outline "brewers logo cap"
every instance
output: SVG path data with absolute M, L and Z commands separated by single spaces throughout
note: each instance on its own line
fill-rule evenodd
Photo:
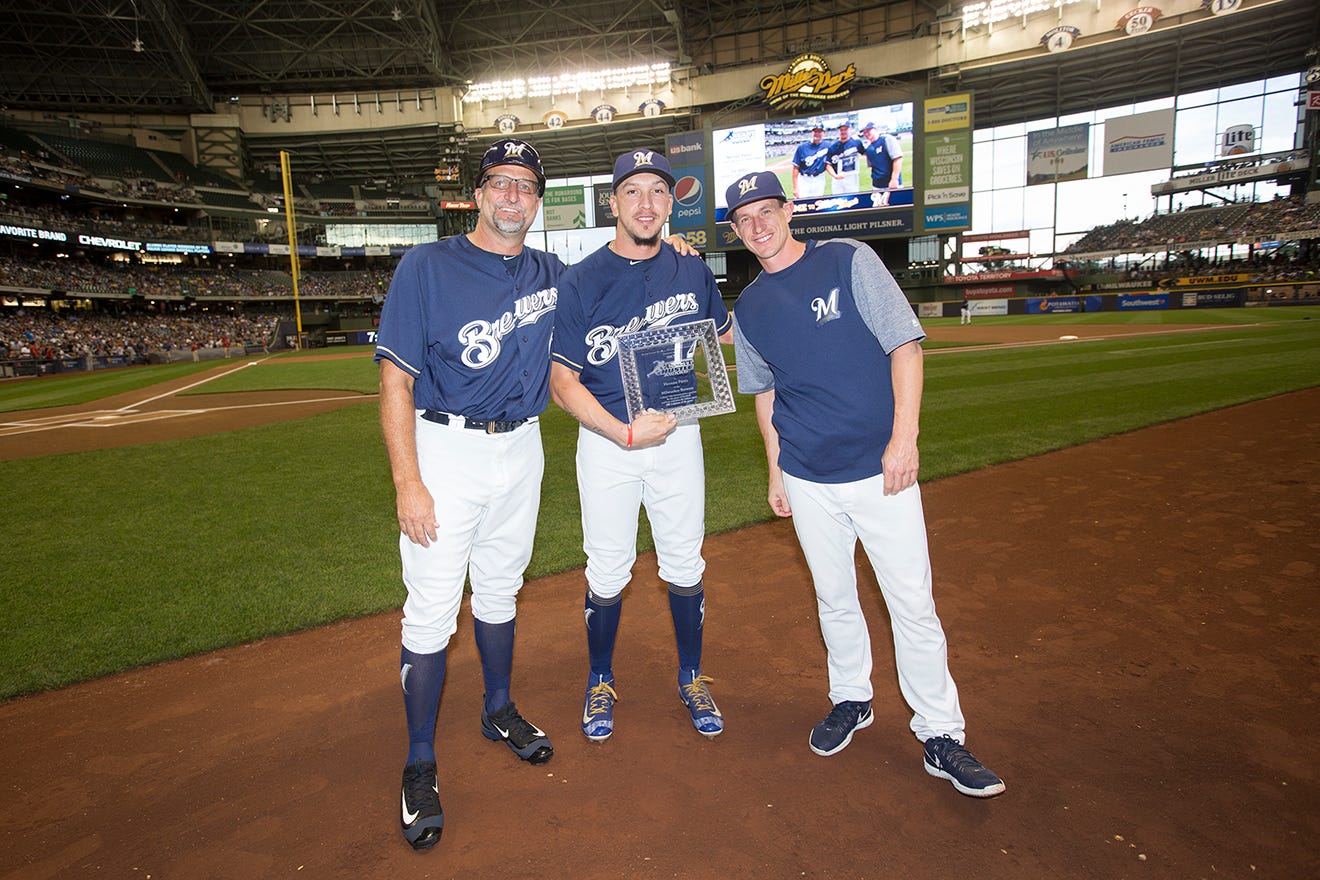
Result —
M 535 173 L 539 186 L 539 195 L 543 195 L 546 179 L 538 152 L 529 144 L 518 139 L 506 138 L 495 142 L 488 147 L 480 163 L 478 175 L 478 187 L 480 187 L 490 169 L 496 166 L 510 164 L 522 166 Z
M 762 171 L 743 175 L 726 189 L 726 202 L 728 206 L 726 220 L 732 221 L 737 209 L 749 203 L 769 198 L 777 198 L 782 203 L 787 201 L 782 185 L 777 175 L 770 171 Z
M 669 162 L 661 150 L 631 150 L 617 157 L 614 166 L 612 189 L 616 190 L 621 183 L 629 177 L 639 173 L 650 173 L 664 179 L 672 191 L 675 182 Z

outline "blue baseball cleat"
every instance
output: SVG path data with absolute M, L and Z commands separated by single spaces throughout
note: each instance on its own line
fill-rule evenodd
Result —
M 709 684 L 713 682 L 711 678 L 702 674 L 699 669 L 679 671 L 679 697 L 690 713 L 692 723 L 697 732 L 709 739 L 717 736 L 725 730 L 722 714 L 715 703 L 709 689 Z
M 589 679 L 590 683 L 585 694 L 582 722 L 582 729 L 588 739 L 597 742 L 607 740 L 614 731 L 613 708 L 618 696 L 613 686 L 614 682 L 612 674 L 608 676 L 592 674 Z
M 414 761 L 405 766 L 402 778 L 401 811 L 401 828 L 407 842 L 416 850 L 428 850 L 437 844 L 442 834 L 444 821 L 443 811 L 438 796 L 438 785 L 435 762 Z
M 514 704 L 510 702 L 494 713 L 487 713 L 483 705 L 482 720 L 482 735 L 493 741 L 502 741 L 523 760 L 535 765 L 547 762 L 553 756 L 553 747 L 548 737 L 540 729 L 526 721 L 518 712 Z

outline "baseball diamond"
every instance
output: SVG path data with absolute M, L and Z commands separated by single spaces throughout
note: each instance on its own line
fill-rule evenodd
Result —
M 722 705 L 740 724 L 709 744 L 684 729 L 668 678 L 646 672 L 671 637 L 657 628 L 638 627 L 616 658 L 635 715 L 606 754 L 579 737 L 563 737 L 552 770 L 530 773 L 487 748 L 466 717 L 442 727 L 452 768 L 441 780 L 452 819 L 444 845 L 443 872 L 458 877 L 505 869 L 530 878 L 578 873 L 740 878 L 829 874 L 927 877 L 960 875 L 972 861 L 991 880 L 1040 876 L 1190 876 L 1304 873 L 1317 856 L 1316 752 L 1298 731 L 1299 709 L 1312 703 L 1303 666 L 1320 616 L 1302 597 L 1316 577 L 1319 461 L 1314 445 L 1280 441 L 1320 433 L 1320 392 L 1314 388 L 932 483 L 925 487 L 933 563 L 949 587 L 940 596 L 943 621 L 954 638 L 950 663 L 973 687 L 963 696 L 985 740 L 1022 743 L 996 756 L 1016 792 L 988 806 L 952 797 L 923 773 L 901 728 L 905 717 L 892 675 L 877 674 L 877 725 L 838 757 L 823 762 L 805 753 L 801 740 L 820 712 L 825 670 L 800 658 L 820 655 L 809 577 L 788 523 L 775 522 L 707 539 L 708 572 L 731 586 L 718 597 L 719 636 L 708 650 L 723 675 Z M 134 671 L 0 704 L 7 762 L 0 855 L 3 878 L 77 876 L 100 867 L 159 876 L 226 877 L 297 873 L 326 878 L 392 877 L 413 870 L 415 854 L 381 832 L 397 813 L 397 756 L 379 745 L 397 725 L 396 611 Z M 581 700 L 579 571 L 531 582 L 523 595 L 523 682 L 559 728 L 571 728 Z M 211 408 L 188 418 L 94 430 L 51 429 L 42 442 L 68 435 L 84 447 L 159 439 L 161 426 L 220 431 L 253 410 Z M 633 594 L 639 620 L 665 614 L 665 591 L 645 553 Z M 466 706 L 480 703 L 480 677 L 457 677 L 445 698 Z M 878 591 L 863 565 L 861 597 L 868 617 L 884 619 Z M 467 637 L 454 641 L 455 662 L 475 665 L 475 645 Z M 493 833 L 517 837 L 517 855 L 484 844 Z M 877 658 L 892 651 L 884 626 L 871 632 Z M 584 834 L 609 828 L 610 846 L 583 846 Z M 301 415 L 293 405 L 260 409 L 263 418 Z M 61 830 L 73 809 L 81 832 L 71 838 Z M 14 435 L 0 438 L 0 458 L 16 449 Z M 534 810 L 535 820 L 508 812 L 509 802 Z

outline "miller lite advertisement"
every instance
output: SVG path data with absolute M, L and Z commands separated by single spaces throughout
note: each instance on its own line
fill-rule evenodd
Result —
M 1225 157 L 1251 154 L 1256 152 L 1255 137 L 1255 127 L 1249 124 L 1241 124 L 1228 127 L 1220 136 L 1220 156 Z

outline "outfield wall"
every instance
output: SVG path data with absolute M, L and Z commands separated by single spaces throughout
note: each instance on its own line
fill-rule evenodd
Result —
M 1011 296 L 969 296 L 967 300 L 913 303 L 920 318 L 958 317 L 965 301 L 973 318 L 991 316 L 1143 311 L 1179 309 L 1218 308 L 1320 304 L 1320 283 L 1287 282 L 1279 284 L 1260 284 L 1219 287 L 1186 287 L 1175 285 L 1164 288 L 1129 289 L 1118 291 L 1087 291 L 1074 294 Z

